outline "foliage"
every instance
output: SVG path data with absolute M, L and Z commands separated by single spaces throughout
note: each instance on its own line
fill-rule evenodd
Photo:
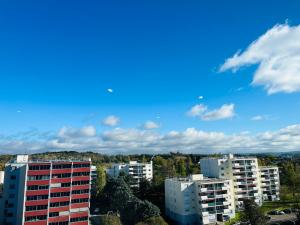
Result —
M 151 217 L 147 219 L 144 221 L 138 223 L 135 225 L 168 225 L 161 216 L 154 216 L 156 217 Z
M 120 212 L 121 220 L 123 224 L 129 225 L 134 224 L 138 222 L 154 216 L 160 216 L 160 211 L 158 207 L 154 205 L 150 202 L 146 200 L 144 201 L 136 197 L 126 182 L 125 182 L 123 177 L 116 178 L 118 179 L 111 178 L 107 180 L 107 183 L 103 191 L 103 194 L 108 204 L 110 209 L 116 212 Z
M 259 206 L 255 203 L 253 199 L 245 199 L 244 202 L 244 209 L 245 219 L 249 221 L 251 225 L 265 225 L 267 222 L 267 220 L 265 216 Z
M 299 168 L 297 168 L 296 164 L 291 161 L 288 161 L 282 165 L 281 174 L 280 172 L 281 178 L 280 176 L 282 184 L 287 186 L 289 190 L 293 195 L 293 198 L 297 197 L 296 196 L 296 192 L 299 192 L 300 178 L 299 172 Z
M 102 192 L 106 184 L 106 174 L 104 168 L 102 166 L 98 165 L 97 168 L 97 177 L 95 186 L 96 188 L 96 196 L 99 196 Z
M 103 215 L 105 216 L 101 216 L 100 219 L 99 224 L 102 225 L 122 225 L 122 224 L 119 217 L 114 215 Z
M 245 219 L 245 217 L 244 212 L 236 212 L 235 217 L 231 219 L 230 220 L 230 221 L 225 222 L 225 225 L 232 225 L 238 223 L 236 222 L 244 221 Z

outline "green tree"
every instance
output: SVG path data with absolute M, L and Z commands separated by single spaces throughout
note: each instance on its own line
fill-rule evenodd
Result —
M 179 176 L 184 177 L 187 175 L 186 166 L 186 164 L 184 160 L 182 159 L 181 158 L 177 164 L 177 171 L 179 175 Z
M 299 171 L 297 171 L 297 167 L 296 166 L 293 162 L 289 161 L 284 164 L 283 165 L 281 174 L 281 178 L 282 184 L 288 185 L 289 189 L 293 195 L 294 198 L 295 196 L 295 194 L 299 186 L 299 182 L 300 178 L 299 175 Z
M 98 165 L 97 167 L 97 171 L 95 172 L 97 172 L 96 187 L 96 196 L 99 196 L 102 192 L 106 184 L 106 175 L 105 171 L 103 167 Z
M 143 200 L 147 198 L 146 197 L 150 195 L 152 191 L 152 186 L 151 182 L 146 179 L 142 179 L 139 184 L 139 188 L 137 188 L 135 195 L 139 198 Z
M 144 221 L 138 223 L 135 225 L 168 225 L 165 221 L 161 216 L 154 216 L 156 217 L 151 217 L 147 219 Z
M 253 199 L 245 199 L 244 202 L 244 213 L 245 219 L 247 219 L 250 223 L 252 225 L 264 225 L 267 223 L 267 219 L 264 215 L 259 206 L 255 203 Z
M 103 191 L 103 195 L 105 196 L 107 204 L 109 205 L 109 208 L 115 212 L 120 212 L 121 220 L 123 224 L 128 225 L 136 224 L 137 222 L 142 221 L 153 216 L 159 216 L 160 212 L 159 208 L 147 200 L 143 201 L 133 195 L 133 193 L 128 184 L 124 181 L 123 177 L 120 177 L 116 179 L 111 178 L 107 180 L 107 183 Z
M 100 219 L 99 224 L 102 225 L 122 225 L 121 221 L 119 217 L 114 215 L 104 215 L 106 216 L 101 216 Z

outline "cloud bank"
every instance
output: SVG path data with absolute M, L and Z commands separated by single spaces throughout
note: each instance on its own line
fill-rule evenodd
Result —
M 228 70 L 236 71 L 243 66 L 258 65 L 258 67 L 254 74 L 252 84 L 256 86 L 263 86 L 268 94 L 272 94 L 281 92 L 288 93 L 296 92 L 300 91 L 300 25 L 296 26 L 291 26 L 287 24 L 279 24 L 270 29 L 264 34 L 259 37 L 254 41 L 243 51 L 239 51 L 233 56 L 227 59 L 224 64 L 220 68 L 221 72 Z
M 215 153 L 240 152 L 244 153 L 263 152 L 274 152 L 295 151 L 300 150 L 300 124 L 296 124 L 274 131 L 269 131 L 253 135 L 245 132 L 234 134 L 226 134 L 222 132 L 208 132 L 192 128 L 188 128 L 183 131 L 172 131 L 162 134 L 151 130 L 129 129 L 116 128 L 98 134 L 93 126 L 81 128 L 62 127 L 55 135 L 42 135 L 37 132 L 31 132 L 30 138 L 22 138 L 21 135 L 17 135 L 12 138 L 4 135 L 0 135 L 0 153 L 6 153 L 13 154 L 26 152 L 30 153 L 52 151 L 65 151 L 69 150 L 80 151 L 93 151 L 105 154 L 114 154 L 121 153 L 125 154 L 144 153 L 152 154 L 179 151 L 185 153 L 206 153 L 204 154 Z M 37 136 L 36 140 L 33 136 Z

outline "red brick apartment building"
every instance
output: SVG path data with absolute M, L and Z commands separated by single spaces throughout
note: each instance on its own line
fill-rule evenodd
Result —
M 16 159 L 6 164 L 5 170 L 4 189 L 2 200 L 2 205 L 0 215 L 0 224 L 7 225 L 89 225 L 90 192 L 91 184 L 91 160 L 85 160 L 80 161 L 74 160 L 35 161 L 28 161 L 28 155 L 18 155 Z

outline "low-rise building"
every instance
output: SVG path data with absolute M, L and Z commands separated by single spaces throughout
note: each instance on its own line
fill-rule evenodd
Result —
M 130 161 L 129 163 L 115 164 L 113 164 L 111 168 L 107 169 L 106 171 L 108 175 L 115 178 L 119 176 L 122 171 L 126 174 L 131 175 L 134 180 L 134 185 L 138 186 L 141 180 L 144 179 L 151 181 L 153 178 L 153 168 L 152 161 L 149 163 L 142 163 L 135 161 Z
M 165 199 L 166 215 L 181 225 L 204 224 L 214 224 L 218 221 L 225 221 L 235 216 L 233 192 L 231 181 L 227 179 L 206 178 L 201 174 L 196 175 L 192 175 L 186 178 L 169 178 L 165 180 Z

